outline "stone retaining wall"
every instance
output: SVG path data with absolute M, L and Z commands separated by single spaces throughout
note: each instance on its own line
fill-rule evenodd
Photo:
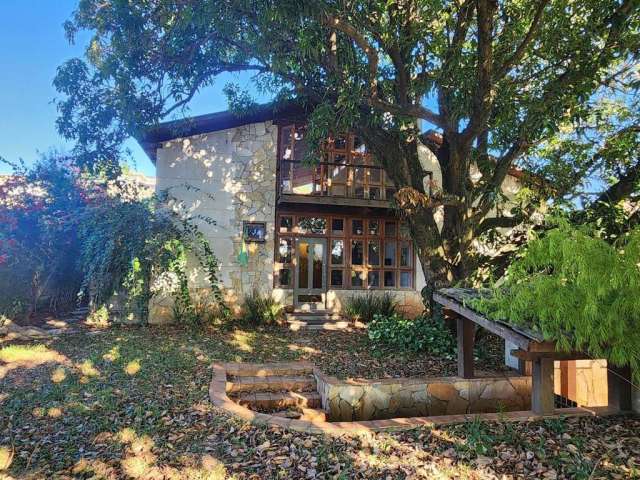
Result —
M 400 417 L 451 415 L 474 413 L 489 413 L 526 410 L 530 409 L 531 387 L 531 377 L 514 376 L 486 377 L 467 379 L 452 377 L 421 379 L 389 379 L 369 381 L 365 380 L 358 381 L 352 380 L 342 381 L 334 377 L 328 377 L 315 368 L 314 373 L 324 409 L 330 421 L 348 421 L 379 420 Z

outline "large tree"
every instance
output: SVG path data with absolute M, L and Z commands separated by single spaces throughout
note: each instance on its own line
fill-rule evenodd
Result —
M 198 91 L 224 72 L 253 72 L 256 86 L 281 99 L 298 98 L 311 106 L 309 137 L 316 148 L 329 133 L 349 129 L 358 133 L 398 187 L 397 201 L 408 222 L 429 286 L 464 279 L 473 266 L 473 240 L 491 229 L 512 223 L 512 219 L 487 220 L 501 198 L 500 189 L 511 168 L 527 157 L 536 145 L 553 137 L 567 116 L 584 114 L 583 106 L 614 71 L 633 59 L 638 43 L 640 1 L 636 0 L 390 0 L 379 1 L 219 0 L 150 0 L 135 2 L 120 0 L 82 0 L 67 28 L 70 37 L 83 28 L 94 32 L 84 60 L 74 59 L 61 66 L 54 84 L 66 97 L 60 104 L 59 131 L 77 141 L 76 155 L 89 165 L 105 165 L 117 157 L 123 139 L 183 109 Z M 444 178 L 428 197 L 418 150 L 421 139 L 435 154 Z M 248 94 L 232 86 L 226 89 L 235 107 L 251 107 Z M 425 126 L 439 133 L 442 141 L 434 142 L 420 136 Z M 474 164 L 481 171 L 481 178 L 471 178 Z

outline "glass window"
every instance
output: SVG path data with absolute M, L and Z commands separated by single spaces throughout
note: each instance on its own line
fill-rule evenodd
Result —
M 313 246 L 312 269 L 312 288 L 316 289 L 323 288 L 324 262 L 324 245 L 316 243 Z
M 400 225 L 400 237 L 404 239 L 406 239 L 410 238 L 410 230 L 409 225 L 405 222 L 401 222 Z
M 359 219 L 353 219 L 352 222 L 352 229 L 351 231 L 353 235 L 363 235 L 364 233 L 364 228 L 363 224 L 364 224 L 363 220 Z
M 332 240 L 331 249 L 331 265 L 342 265 L 344 261 L 344 240 L 339 239 L 337 240 Z
M 290 264 L 292 260 L 292 244 L 293 240 L 289 238 L 281 238 L 279 241 L 279 245 L 278 252 L 279 256 L 278 261 L 284 264 Z
M 368 274 L 368 286 L 371 287 L 379 287 L 380 285 L 380 272 L 376 271 L 369 271 Z
M 343 286 L 343 271 L 341 270 L 331 270 L 330 275 L 330 285 L 333 286 Z
M 380 266 L 380 245 L 379 241 L 371 241 L 371 239 L 368 243 L 368 264 L 374 266 Z
M 412 263 L 411 254 L 411 243 L 404 241 L 400 243 L 400 267 L 410 267 Z
M 332 233 L 336 235 L 343 235 L 344 231 L 344 219 L 340 218 L 333 218 L 332 221 Z
M 378 236 L 380 232 L 380 224 L 379 220 L 369 220 L 368 225 L 368 234 L 371 236 Z
M 395 271 L 385 271 L 384 274 L 384 286 L 387 287 L 395 287 Z
M 282 287 L 291 286 L 291 270 L 287 268 L 283 269 L 280 269 L 278 275 L 278 282 L 279 286 L 284 286 Z
M 278 230 L 282 233 L 288 233 L 292 232 L 293 226 L 293 221 L 292 217 L 281 217 L 280 222 L 280 230 Z
M 395 238 L 396 234 L 396 222 L 392 221 L 386 221 L 385 224 L 385 237 L 388 237 Z
M 363 240 L 353 240 L 351 247 L 351 265 L 363 265 L 364 261 L 364 255 Z
M 309 243 L 305 242 L 300 242 L 298 249 L 298 262 L 297 279 L 298 287 L 302 289 L 308 288 L 309 266 Z
M 334 139 L 334 148 L 338 150 L 343 150 L 347 148 L 347 137 L 343 136 L 341 136 Z
M 362 287 L 364 284 L 364 272 L 360 271 L 352 271 L 351 274 L 351 286 L 354 287 Z
M 298 217 L 298 228 L 301 233 L 310 234 L 322 234 L 326 233 L 326 219 L 322 217 Z
M 411 287 L 411 272 L 407 271 L 401 271 L 400 274 L 400 287 L 404 288 L 408 288 Z
M 384 266 L 396 266 L 396 242 L 392 241 L 385 241 L 385 245 Z

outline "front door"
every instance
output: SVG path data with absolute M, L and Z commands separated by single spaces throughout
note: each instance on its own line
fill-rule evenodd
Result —
M 325 308 L 326 286 L 326 240 L 319 238 L 298 238 L 296 250 L 296 265 L 297 272 L 294 292 L 296 308 L 307 311 L 311 311 Z

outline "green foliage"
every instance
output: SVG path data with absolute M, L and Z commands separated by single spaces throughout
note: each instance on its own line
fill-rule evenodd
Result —
M 271 325 L 275 324 L 281 319 L 283 312 L 283 306 L 279 303 L 271 296 L 267 294 L 262 294 L 259 290 L 254 290 L 244 297 L 242 307 L 242 320 L 253 325 Z
M 353 321 L 357 321 L 366 323 L 370 323 L 376 315 L 383 317 L 391 317 L 396 313 L 398 304 L 394 296 L 390 292 L 386 292 L 379 294 L 371 292 L 364 294 L 360 294 L 354 295 L 348 298 L 344 307 L 344 313 Z
M 450 331 L 446 327 L 441 319 L 423 316 L 417 318 L 413 320 L 407 319 L 397 314 L 387 316 L 375 315 L 373 321 L 367 326 L 369 339 L 373 342 L 376 348 L 391 349 L 395 351 L 424 352 L 445 358 L 451 358 L 455 357 L 456 345 Z
M 171 295 L 174 301 L 174 318 L 192 324 L 203 323 L 205 312 L 196 307 L 189 285 L 187 271 L 189 258 L 194 258 L 207 274 L 212 302 L 221 316 L 227 317 L 230 311 L 224 302 L 218 279 L 218 263 L 207 241 L 193 223 L 179 212 L 159 207 L 158 199 L 141 200 L 137 198 L 129 199 L 115 196 L 104 199 L 98 206 L 87 211 L 80 228 L 81 249 L 81 260 L 85 274 L 82 292 L 88 295 L 93 305 L 102 305 L 117 293 L 124 293 L 124 317 L 133 316 L 143 321 L 147 320 L 149 302 L 154 295 Z
M 633 230 L 620 241 L 612 245 L 597 237 L 591 227 L 574 227 L 562 220 L 558 226 L 530 243 L 521 257 L 509 267 L 505 283 L 494 287 L 492 296 L 475 302 L 475 307 L 493 317 L 531 328 L 542 333 L 545 339 L 556 341 L 560 348 L 567 351 L 583 351 L 595 358 L 605 358 L 616 365 L 630 365 L 637 375 L 640 370 L 640 254 L 640 227 Z

